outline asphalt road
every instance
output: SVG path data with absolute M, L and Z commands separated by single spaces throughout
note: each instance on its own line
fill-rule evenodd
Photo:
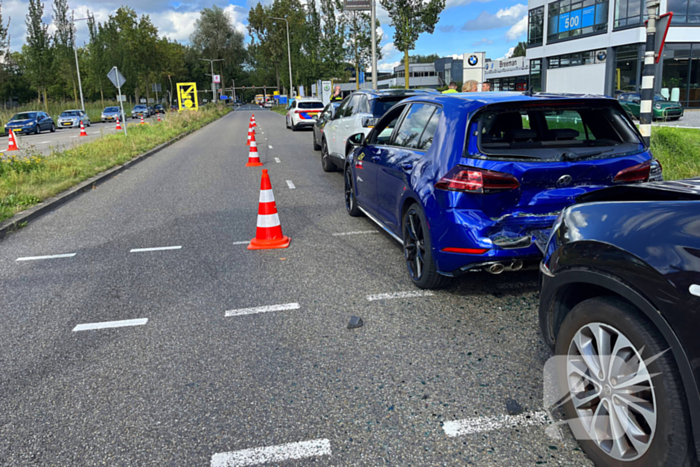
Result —
M 293 240 L 285 250 L 248 251 L 245 244 L 255 235 L 261 168 L 246 168 L 246 130 L 250 112 L 244 107 L 195 133 L 33 223 L 0 242 L 0 294 L 2 298 L 0 338 L 0 465 L 106 465 L 211 466 L 234 465 L 432 466 L 445 465 L 589 465 L 567 430 L 551 425 L 542 405 L 542 367 L 550 355 L 536 330 L 537 276 L 533 271 L 496 276 L 471 275 L 434 294 L 420 294 L 407 277 L 400 247 L 365 218 L 350 218 L 344 210 L 341 173 L 322 173 L 319 153 L 312 150 L 311 133 L 286 131 L 283 116 L 254 107 L 261 158 L 269 172 L 284 233 Z M 121 327 L 80 330 L 85 325 L 125 320 Z M 506 399 L 516 400 L 523 414 L 507 418 Z M 347 330 L 350 315 L 362 316 L 364 328 Z

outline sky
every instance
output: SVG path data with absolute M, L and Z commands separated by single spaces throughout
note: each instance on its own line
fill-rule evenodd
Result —
M 527 28 L 527 4 L 513 0 L 446 0 L 446 7 L 441 14 L 434 33 L 421 35 L 412 54 L 450 56 L 460 58 L 464 53 L 485 52 L 488 58 L 499 59 L 509 56 L 519 41 L 525 40 Z M 85 18 L 89 9 L 98 22 L 102 22 L 121 5 L 131 6 L 139 15 L 148 14 L 159 30 L 160 35 L 184 43 L 188 42 L 201 9 L 216 4 L 228 12 L 236 28 L 247 36 L 246 21 L 249 8 L 257 4 L 259 0 L 237 0 L 226 2 L 207 0 L 73 0 L 69 0 L 70 7 L 75 10 L 75 18 Z M 26 27 L 25 19 L 28 8 L 28 0 L 3 0 L 1 6 L 2 19 L 5 24 L 10 20 L 11 48 L 18 51 L 25 42 Z M 377 67 L 381 71 L 390 71 L 402 61 L 403 54 L 394 47 L 393 32 L 388 15 L 379 5 L 377 0 L 382 40 L 380 44 L 383 56 Z M 78 43 L 83 44 L 88 38 L 86 21 L 77 22 Z M 44 21 L 51 24 L 52 0 L 45 0 Z M 273 0 L 262 0 L 264 4 Z

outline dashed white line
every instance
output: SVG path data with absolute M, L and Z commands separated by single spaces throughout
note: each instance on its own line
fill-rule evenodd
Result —
M 21 257 L 16 259 L 17 262 L 24 261 L 43 260 L 47 259 L 62 258 L 74 257 L 77 253 L 71 253 L 69 254 L 65 254 L 51 255 L 43 256 Z
M 279 158 L 275 157 L 274 159 L 276 163 L 281 163 L 281 160 Z
M 286 180 L 286 182 L 289 188 L 291 189 L 295 189 L 295 187 L 294 183 L 290 180 Z
M 350 235 L 371 234 L 376 234 L 379 232 L 375 230 L 370 230 L 372 231 L 357 231 L 347 232 L 333 233 L 332 236 L 342 236 Z
M 230 310 L 226 311 L 225 314 L 226 317 L 239 316 L 251 314 L 264 313 L 269 312 L 291 310 L 300 308 L 300 303 L 288 303 L 286 304 L 274 305 L 240 309 Z
M 530 412 L 512 416 L 510 415 L 505 415 L 486 417 L 478 417 L 467 419 L 444 422 L 443 429 L 447 436 L 453 437 L 478 433 L 497 430 L 504 428 L 513 428 L 523 426 L 539 425 L 544 426 L 549 424 L 550 420 L 545 411 L 539 411 L 535 412 Z
M 250 243 L 250 241 L 237 241 L 232 243 L 234 244 L 232 245 L 246 245 Z
M 273 146 L 272 145 L 268 145 L 269 147 L 269 149 L 273 149 Z
M 73 332 L 102 329 L 110 328 L 127 327 L 145 325 L 148 321 L 147 317 L 142 319 L 136 319 L 116 321 L 105 322 L 95 323 L 90 323 L 77 325 L 73 330 Z
M 168 250 L 177 250 L 182 248 L 182 246 L 166 246 L 168 247 L 163 247 L 143 248 L 139 248 L 131 249 L 130 251 L 131 253 L 140 252 L 163 251 Z
M 213 455 L 211 459 L 211 467 L 231 467 L 248 466 L 274 462 L 277 463 L 289 460 L 325 456 L 331 456 L 331 447 L 329 439 L 319 439 L 315 440 L 299 442 L 267 447 L 261 447 L 231 452 L 219 453 Z
M 389 299 L 404 298 L 420 297 L 425 296 L 433 296 L 435 293 L 428 291 L 412 291 L 410 292 L 400 292 L 369 295 L 365 298 L 370 301 L 373 301 Z

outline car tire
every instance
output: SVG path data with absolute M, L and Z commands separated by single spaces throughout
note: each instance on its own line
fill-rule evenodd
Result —
M 409 276 L 416 287 L 424 289 L 435 289 L 443 287 L 447 282 L 447 278 L 439 274 L 432 253 L 432 244 L 427 221 L 422 209 L 417 203 L 413 203 L 406 210 L 402 218 L 403 249 Z
M 41 133 L 41 129 L 39 124 L 38 123 L 35 127 L 34 135 L 35 133 L 35 135 L 39 135 Z
M 313 129 L 313 148 L 316 152 L 317 151 L 321 150 L 321 146 L 317 142 L 315 129 Z
M 285 122 L 287 130 L 288 129 L 290 129 L 289 120 L 289 118 L 287 117 L 285 117 Z
M 52 125 L 50 131 L 52 133 L 54 133 L 56 131 L 56 127 L 55 124 L 52 123 Z
M 328 152 L 327 142 L 325 137 L 322 142 L 321 153 L 321 158 L 322 168 L 324 172 L 333 172 L 337 171 L 337 168 L 333 162 Z
M 690 466 L 693 457 L 686 399 L 679 372 L 672 353 L 667 351 L 669 347 L 654 326 L 630 303 L 614 297 L 595 297 L 577 304 L 565 317 L 557 334 L 555 349 L 557 357 L 557 382 L 560 396 L 566 395 L 563 409 L 572 431 L 583 449 L 595 465 L 610 465 L 631 467 L 656 465 L 671 466 Z M 640 359 L 646 367 L 650 382 L 636 382 L 633 388 L 652 388 L 644 391 L 629 393 L 630 389 L 623 389 L 625 396 L 638 402 L 640 397 L 655 402 L 647 406 L 655 410 L 655 427 L 639 421 L 645 418 L 634 407 L 623 412 L 632 413 L 636 421 L 634 428 L 643 427 L 641 431 L 648 435 L 649 442 L 641 444 L 641 456 L 629 455 L 627 460 L 617 458 L 606 451 L 616 444 L 609 440 L 598 443 L 586 429 L 575 408 L 569 385 L 568 368 L 585 368 L 589 385 L 581 390 L 597 391 L 601 395 L 583 405 L 576 402 L 583 410 L 592 410 L 599 415 L 605 412 L 606 405 L 616 407 L 625 402 L 614 403 L 613 400 L 622 401 L 614 387 L 619 384 L 618 374 L 622 378 L 646 373 L 639 370 L 638 363 Z M 626 361 L 629 365 L 614 369 L 608 364 L 608 376 L 600 379 L 586 362 L 601 363 L 598 358 L 590 359 L 590 352 L 601 350 L 599 354 L 609 354 L 599 342 L 615 342 L 614 347 L 619 349 L 616 355 L 626 355 L 626 359 L 612 358 L 612 362 Z M 586 342 L 585 353 L 589 359 L 582 357 L 574 340 Z M 597 418 L 599 430 L 609 420 L 619 420 L 614 417 Z M 631 435 L 620 425 L 626 436 L 620 438 L 628 448 L 631 444 L 628 440 Z M 624 426 L 634 426 L 625 420 Z M 597 386 L 591 383 L 595 378 Z M 606 396 L 611 398 L 602 402 Z
M 293 122 L 293 121 L 292 119 L 291 125 L 291 129 L 294 133 L 295 132 L 299 129 L 298 128 Z
M 351 217 L 358 217 L 362 215 L 362 212 L 359 208 L 354 192 L 354 183 L 352 179 L 352 172 L 350 166 L 348 165 L 345 170 L 344 175 L 344 190 L 346 210 Z

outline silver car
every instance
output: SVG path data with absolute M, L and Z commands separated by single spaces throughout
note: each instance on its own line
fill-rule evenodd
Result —
M 67 110 L 61 113 L 58 119 L 57 128 L 80 128 L 80 122 L 82 121 L 84 126 L 88 127 L 92 125 L 86 112 L 78 109 L 79 110 Z
M 125 116 L 120 110 L 119 106 L 111 106 L 104 109 L 101 114 L 101 119 L 102 123 L 109 122 L 116 122 L 116 119 L 119 118 L 121 122 L 124 122 Z

